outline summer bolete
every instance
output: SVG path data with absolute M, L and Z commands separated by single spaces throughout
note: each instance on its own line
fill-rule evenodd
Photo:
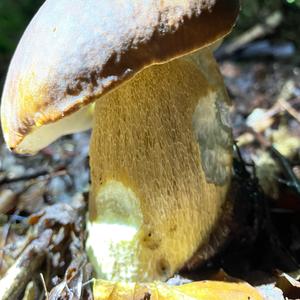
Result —
M 231 30 L 239 9 L 238 0 L 72 0 L 47 0 L 29 25 L 20 42 L 10 65 L 3 94 L 1 116 L 4 136 L 9 148 L 19 153 L 35 153 L 62 135 L 93 127 L 90 149 L 91 185 L 89 208 L 87 251 L 98 277 L 112 280 L 147 281 L 166 279 L 186 264 L 197 252 L 197 260 L 206 259 L 222 241 L 227 232 L 225 224 L 230 212 L 230 198 L 227 193 L 230 182 L 232 158 L 232 136 L 228 118 L 229 99 L 212 52 L 215 44 Z M 90 117 L 90 104 L 95 101 L 93 122 Z

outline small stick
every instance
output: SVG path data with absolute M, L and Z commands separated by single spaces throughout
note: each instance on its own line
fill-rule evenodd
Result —
M 47 290 L 46 284 L 42 273 L 40 273 L 40 275 L 43 286 L 45 294 L 46 300 L 49 300 L 49 294 Z
M 17 260 L 9 269 L 4 276 L 0 281 L 0 300 L 18 299 L 24 290 L 29 281 L 32 279 L 32 274 L 40 267 L 44 260 L 46 251 L 49 245 L 52 235 L 52 230 L 47 229 L 36 239 L 30 244 L 20 256 Z
M 223 49 L 221 48 L 217 56 L 219 59 L 225 57 L 227 57 L 235 52 L 240 49 L 244 47 L 248 44 L 255 40 L 264 36 L 272 32 L 275 28 L 279 26 L 282 21 L 283 17 L 281 12 L 280 11 L 276 11 L 268 17 L 264 23 L 256 25 L 252 28 L 248 30 L 238 37 L 231 43 L 227 45 L 224 46 Z
M 11 223 L 7 223 L 9 224 L 5 224 L 3 228 L 3 232 L 2 237 L 3 245 L 1 245 L 0 252 L 0 272 L 2 269 L 5 256 L 5 248 L 8 238 L 11 226 Z
M 9 178 L 5 177 L 1 180 L 0 181 L 0 185 L 8 184 L 17 182 L 30 180 L 39 178 L 40 177 L 44 177 L 49 178 L 66 175 L 67 173 L 65 168 L 60 168 L 60 169 L 50 172 L 46 170 L 40 171 L 33 174 L 29 174 L 13 178 Z
M 95 278 L 93 278 L 87 281 L 82 284 L 82 287 L 84 287 L 90 284 L 95 282 Z
M 259 133 L 265 131 L 274 121 L 271 120 L 274 116 L 281 112 L 286 111 L 300 123 L 300 115 L 293 106 L 299 103 L 299 98 L 296 98 L 290 101 L 289 100 L 293 94 L 295 88 L 295 84 L 293 80 L 287 80 L 283 86 L 279 95 L 276 101 L 272 107 L 266 111 L 263 118 L 260 118 L 259 123 L 264 125 L 256 124 L 252 126 L 252 133 L 256 132 Z M 249 133 L 248 129 L 248 133 L 241 133 L 237 139 L 239 146 L 248 144 L 254 141 L 254 136 L 248 137 Z
M 297 110 L 293 108 L 291 104 L 284 99 L 281 99 L 279 102 L 283 109 L 287 111 L 299 124 L 300 122 L 300 114 Z
M 0 185 L 11 183 L 13 183 L 21 181 L 25 181 L 37 178 L 43 176 L 47 175 L 49 172 L 44 170 L 31 174 L 23 175 L 18 177 L 12 178 L 5 177 L 0 181 Z

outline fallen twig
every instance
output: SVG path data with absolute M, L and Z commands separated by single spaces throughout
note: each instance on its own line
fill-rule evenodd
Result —
M 43 286 L 46 300 L 50 299 L 49 298 L 49 292 L 48 294 L 46 283 L 44 277 L 42 273 L 40 273 L 40 275 Z
M 28 282 L 32 279 L 32 275 L 41 265 L 45 257 L 45 254 L 50 242 L 52 234 L 52 230 L 47 229 L 36 239 L 28 246 L 15 263 L 15 264 L 11 266 L 4 276 L 0 281 L 0 300 L 18 299 L 18 298 L 24 290 Z
M 0 271 L 1 271 L 3 266 L 5 255 L 5 249 L 4 249 L 7 242 L 7 241 L 9 234 L 11 226 L 11 223 L 8 223 L 3 226 L 2 241 L 0 251 Z
M 275 120 L 271 119 L 278 114 L 285 111 L 289 113 L 293 117 L 300 123 L 300 114 L 294 109 L 293 105 L 299 104 L 299 98 L 296 98 L 291 101 L 288 101 L 294 93 L 295 86 L 295 82 L 292 80 L 288 80 L 283 86 L 279 95 L 273 106 L 265 112 L 264 116 L 259 119 L 256 123 L 251 126 L 254 131 L 259 133 L 263 132 L 273 124 Z M 237 139 L 239 146 L 244 146 L 254 141 L 255 140 L 254 135 L 247 130 L 247 133 L 243 132 Z M 249 129 L 249 127 L 245 127 L 244 130 Z
M 238 50 L 244 47 L 251 42 L 268 34 L 273 32 L 275 28 L 279 26 L 282 21 L 283 17 L 281 11 L 276 11 L 268 17 L 264 23 L 259 24 L 248 30 L 234 40 L 230 44 L 226 45 L 219 50 L 216 57 L 220 59 L 231 55 Z
M 282 98 L 279 102 L 282 108 L 288 112 L 299 124 L 300 122 L 300 114 L 297 110 L 292 107 L 291 103 L 290 103 L 283 99 Z
M 0 185 L 11 183 L 19 182 L 21 181 L 25 181 L 38 178 L 39 177 L 44 176 L 50 173 L 48 172 L 50 171 L 44 170 L 32 174 L 28 174 L 13 178 L 5 177 L 0 181 Z
M 62 176 L 67 174 L 67 172 L 65 168 L 60 168 L 51 172 L 48 170 L 43 170 L 32 174 L 28 174 L 21 176 L 13 178 L 4 177 L 4 178 L 0 180 L 0 185 L 18 182 L 23 181 L 31 180 L 36 179 L 40 177 L 46 177 L 46 179 L 58 176 Z

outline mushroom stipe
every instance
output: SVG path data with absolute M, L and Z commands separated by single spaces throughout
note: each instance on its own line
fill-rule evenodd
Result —
M 147 68 L 119 88 L 104 96 L 101 100 L 96 102 L 90 154 L 92 186 L 90 196 L 90 221 L 88 226 L 90 233 L 87 243 L 90 256 L 100 278 L 115 280 L 151 281 L 156 279 L 165 280 L 181 268 L 184 264 L 208 239 L 216 224 L 225 212 L 223 209 L 230 180 L 223 180 L 223 172 L 230 173 L 232 144 L 230 132 L 222 122 L 227 116 L 218 120 L 217 102 L 220 93 L 227 101 L 227 96 L 213 81 L 209 82 L 206 78 L 205 74 L 193 60 L 188 58 L 179 58 L 168 63 Z M 213 152 L 206 155 L 201 155 L 196 137 L 211 119 L 215 123 L 210 129 L 214 134 L 207 135 L 200 148 L 206 150 L 206 145 L 215 147 Z M 217 182 L 220 175 L 222 184 L 208 183 L 204 170 L 202 159 L 207 160 Z M 191 123 L 197 107 L 205 106 L 209 103 L 204 118 L 198 119 L 194 129 Z M 220 76 L 216 68 L 210 71 L 212 77 Z M 207 50 L 202 53 L 208 59 Z M 164 267 L 160 267 L 162 260 Z

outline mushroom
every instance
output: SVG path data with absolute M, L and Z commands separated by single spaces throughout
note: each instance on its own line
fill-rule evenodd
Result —
M 89 201 L 87 252 L 98 277 L 111 280 L 144 281 L 165 280 L 185 265 L 203 261 L 213 254 L 228 234 L 227 224 L 231 213 L 231 199 L 228 193 L 231 175 L 232 155 L 232 136 L 228 117 L 229 99 L 212 52 L 217 43 L 231 30 L 239 10 L 238 0 L 153 0 L 149 1 L 115 0 L 47 0 L 30 23 L 19 44 L 11 63 L 3 92 L 1 114 L 3 132 L 8 147 L 19 153 L 33 154 L 63 135 L 93 127 L 90 148 L 91 186 Z M 94 117 L 91 121 L 91 105 L 95 101 Z

